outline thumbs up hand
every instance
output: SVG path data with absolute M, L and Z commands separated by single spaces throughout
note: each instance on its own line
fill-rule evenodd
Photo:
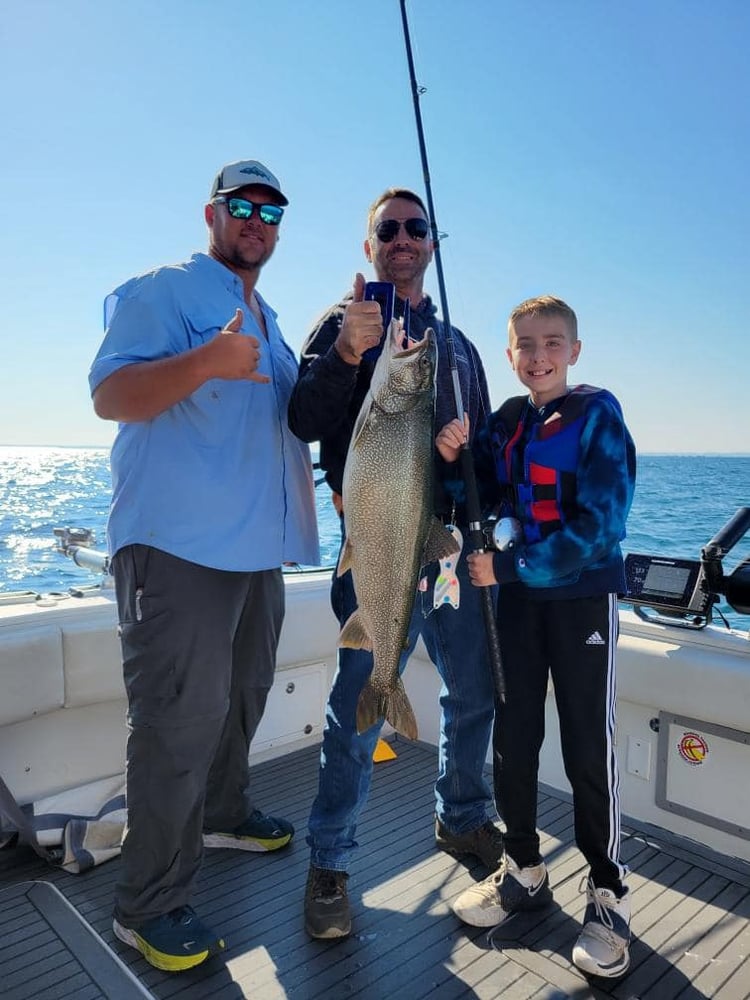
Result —
M 365 282 L 365 278 L 361 273 L 357 273 L 353 284 L 353 300 L 346 308 L 340 332 L 334 344 L 336 350 L 345 361 L 352 365 L 358 365 L 364 352 L 378 344 L 384 333 L 380 306 L 375 300 L 363 301 Z
M 242 309 L 237 308 L 234 315 L 209 343 L 205 345 L 210 367 L 210 377 L 237 380 L 245 379 L 259 383 L 270 383 L 270 377 L 257 372 L 261 354 L 261 345 L 256 337 L 240 333 L 244 317 Z

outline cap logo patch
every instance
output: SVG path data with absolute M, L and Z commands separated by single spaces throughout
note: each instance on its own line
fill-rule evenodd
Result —
M 268 174 L 264 171 L 255 166 L 249 166 L 247 167 L 241 168 L 239 172 L 246 174 L 255 175 L 265 179 L 266 180 L 270 180 Z

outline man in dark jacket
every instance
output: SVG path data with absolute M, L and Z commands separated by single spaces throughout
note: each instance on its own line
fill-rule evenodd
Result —
M 457 560 L 460 591 L 460 606 L 433 600 L 438 564 L 428 567 L 428 589 L 417 595 L 402 669 L 420 634 L 442 680 L 439 775 L 435 786 L 437 846 L 457 855 L 474 854 L 492 871 L 503 854 L 499 830 L 488 818 L 489 789 L 482 774 L 493 720 L 493 691 L 478 591 L 470 585 L 464 559 Z M 338 668 L 328 700 L 317 795 L 308 823 L 311 863 L 305 898 L 305 925 L 311 937 L 325 939 L 344 937 L 352 930 L 346 886 L 350 860 L 356 846 L 356 823 L 368 793 L 376 744 L 383 721 L 358 735 L 355 715 L 359 695 L 373 668 L 371 652 L 340 647 Z M 320 459 L 344 528 L 346 513 L 341 504 L 343 471 L 352 431 L 371 380 L 384 330 L 379 302 L 363 300 L 365 278 L 358 273 L 352 294 L 328 310 L 315 326 L 303 349 L 299 378 L 289 406 L 289 426 L 303 441 L 320 441 Z M 424 202 L 410 190 L 390 188 L 371 206 L 364 249 L 378 279 L 396 285 L 396 316 L 401 317 L 409 303 L 411 339 L 420 341 L 428 327 L 435 330 L 438 348 L 436 427 L 455 417 L 455 401 L 444 328 L 429 297 L 423 293 L 423 277 L 434 253 Z M 452 330 L 463 403 L 474 430 L 482 426 L 490 410 L 485 374 L 477 350 L 459 330 Z M 435 513 L 467 535 L 463 485 L 454 467 L 436 457 Z M 357 607 L 351 573 L 333 577 L 331 601 L 341 625 Z

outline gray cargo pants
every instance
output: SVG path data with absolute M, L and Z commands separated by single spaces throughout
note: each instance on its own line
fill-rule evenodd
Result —
M 111 561 L 116 585 L 125 684 L 128 697 L 127 790 L 128 821 L 122 848 L 122 867 L 115 893 L 115 916 L 123 926 L 132 928 L 188 903 L 202 856 L 202 830 L 229 832 L 240 824 L 253 809 L 249 794 L 248 750 L 263 712 L 275 672 L 276 652 L 284 614 L 284 587 L 281 569 L 242 573 L 218 570 L 196 565 L 149 546 L 137 544 L 120 549 Z

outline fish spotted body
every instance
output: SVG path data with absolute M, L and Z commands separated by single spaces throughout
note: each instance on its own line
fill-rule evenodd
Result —
M 413 739 L 417 738 L 417 723 L 399 673 L 399 663 L 405 647 L 421 566 L 459 551 L 455 539 L 433 514 L 435 368 L 437 355 L 434 333 L 430 329 L 418 344 L 402 352 L 395 346 L 396 330 L 392 329 L 387 335 L 349 445 L 343 480 L 343 501 L 346 535 L 337 571 L 338 576 L 351 569 L 358 607 L 341 629 L 340 646 L 373 650 L 373 671 L 358 700 L 357 729 L 361 733 L 384 717 L 399 733 Z

